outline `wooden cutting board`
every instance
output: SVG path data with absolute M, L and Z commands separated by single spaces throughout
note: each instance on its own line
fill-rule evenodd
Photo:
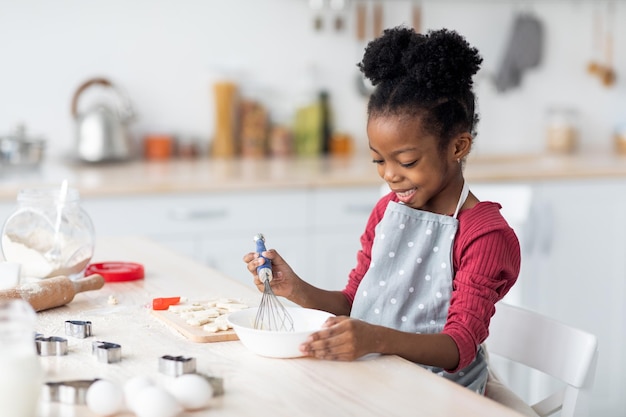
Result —
M 178 314 L 165 310 L 151 310 L 152 314 L 167 325 L 181 334 L 191 341 L 201 343 L 218 342 L 238 340 L 238 336 L 233 329 L 211 333 L 203 330 L 201 326 L 194 326 L 187 324 L 185 320 L 181 318 Z

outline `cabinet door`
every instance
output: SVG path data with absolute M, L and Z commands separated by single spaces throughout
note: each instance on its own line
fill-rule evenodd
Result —
M 148 237 L 225 273 L 240 276 L 243 264 L 242 259 L 245 252 L 254 250 L 253 236 L 258 233 L 264 233 L 268 240 L 268 247 L 289 248 L 287 252 L 302 247 L 301 253 L 306 254 L 309 249 L 299 241 L 294 243 L 289 236 L 306 236 L 308 212 L 307 191 L 277 190 L 278 191 L 198 194 L 163 194 L 83 199 L 83 206 L 92 218 L 97 236 L 111 236 L 140 235 Z M 303 255 L 294 262 L 304 269 L 306 257 Z
M 328 290 L 336 290 L 343 289 L 346 285 L 349 273 L 356 265 L 356 256 L 360 246 L 360 237 L 364 231 L 371 211 L 381 196 L 381 187 L 356 187 L 355 188 L 316 190 L 313 196 L 312 208 L 314 215 L 312 226 L 314 265 L 311 266 L 312 276 L 305 278 L 312 284 Z
M 161 194 L 130 196 L 120 196 L 101 198 L 85 198 L 81 204 L 93 219 L 97 234 L 106 235 L 122 235 L 136 233 L 155 235 L 202 235 L 210 237 L 222 237 L 234 230 L 245 230 L 256 233 L 268 225 L 287 230 L 295 226 L 304 227 L 307 215 L 306 193 L 302 191 L 283 191 L 261 192 L 245 190 L 241 192 L 194 194 Z
M 626 343 L 626 260 L 626 216 L 626 183 L 621 180 L 590 180 L 588 181 L 554 182 L 539 184 L 536 188 L 536 197 L 541 204 L 541 212 L 551 212 L 550 223 L 540 226 L 542 233 L 551 235 L 551 240 L 544 236 L 535 246 L 536 250 L 527 257 L 533 264 L 533 273 L 525 276 L 527 289 L 524 302 L 531 308 L 596 335 L 599 342 L 599 357 L 591 415 L 616 417 L 622 416 L 626 406 L 626 359 L 623 348 Z

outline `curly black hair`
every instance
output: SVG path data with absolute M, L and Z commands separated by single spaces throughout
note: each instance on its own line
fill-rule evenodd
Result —
M 482 60 L 476 48 L 470 46 L 464 38 L 454 31 L 446 29 L 432 30 L 425 34 L 416 33 L 413 29 L 399 26 L 385 30 L 382 35 L 367 45 L 362 61 L 356 65 L 376 88 L 370 97 L 368 105 L 368 116 L 401 115 L 421 115 L 426 131 L 441 139 L 440 146 L 442 150 L 451 138 L 462 132 L 469 132 L 473 135 L 479 117 L 475 110 L 475 100 L 472 76 L 478 72 Z

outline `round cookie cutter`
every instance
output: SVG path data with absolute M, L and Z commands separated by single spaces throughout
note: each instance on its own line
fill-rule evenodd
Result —
M 130 262 L 125 262 L 110 261 L 106 262 L 96 263 L 88 265 L 85 271 L 85 276 L 95 274 L 99 274 L 104 278 L 106 282 L 122 282 L 143 279 L 145 272 L 144 267 L 142 264 Z

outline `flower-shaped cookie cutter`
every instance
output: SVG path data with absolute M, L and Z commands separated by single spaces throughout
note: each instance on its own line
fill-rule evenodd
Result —
M 101 341 L 94 341 L 92 344 L 92 354 L 96 357 L 99 362 L 104 363 L 115 363 L 121 361 L 121 345 L 114 343 L 107 342 Z
M 77 338 L 83 339 L 92 336 L 92 325 L 91 321 L 67 320 L 65 323 L 65 331 L 66 335 Z
M 164 374 L 170 376 L 177 377 L 181 375 L 191 373 L 195 373 L 196 369 L 196 359 L 192 357 L 174 356 L 169 355 L 165 355 L 159 358 L 159 371 Z
M 53 382 L 47 382 L 44 386 L 42 392 L 42 400 L 50 402 L 56 402 L 73 405 L 84 405 L 86 402 L 86 393 L 89 388 L 97 379 L 91 380 L 76 380 Z
M 68 348 L 67 339 L 60 337 L 55 336 L 47 337 L 38 334 L 35 338 L 36 347 L 38 355 L 43 356 L 62 356 L 67 354 Z

